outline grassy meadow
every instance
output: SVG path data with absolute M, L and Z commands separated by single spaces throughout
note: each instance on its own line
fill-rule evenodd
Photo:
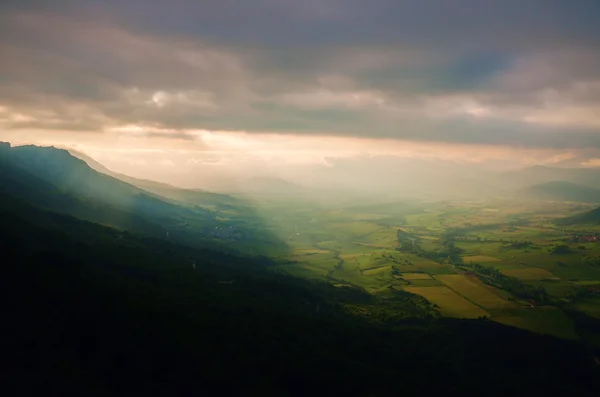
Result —
M 288 252 L 278 258 L 277 271 L 304 278 L 326 281 L 335 286 L 357 288 L 375 296 L 388 296 L 391 290 L 400 290 L 423 297 L 433 304 L 438 316 L 458 318 L 484 318 L 537 332 L 572 338 L 576 336 L 575 325 L 566 312 L 574 310 L 591 317 L 600 318 L 600 264 L 600 243 L 569 242 L 570 235 L 597 232 L 593 226 L 570 227 L 556 226 L 553 220 L 581 211 L 581 204 L 557 203 L 529 203 L 504 200 L 481 202 L 402 202 L 340 208 L 284 206 L 265 206 L 259 211 L 274 234 L 285 237 Z M 485 274 L 487 269 L 495 269 L 497 282 Z M 468 266 L 482 266 L 475 272 Z

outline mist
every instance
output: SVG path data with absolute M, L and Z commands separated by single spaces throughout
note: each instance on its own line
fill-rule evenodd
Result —
M 25 395 L 151 395 L 202 394 L 214 389 L 225 395 L 328 396 L 566 395 L 597 396 L 600 389 L 600 17 L 599 0 L 143 0 L 0 0 L 0 290 L 9 304 L 3 313 L 9 386 Z
M 231 195 L 256 200 L 282 200 L 334 204 L 364 202 L 383 202 L 407 199 L 430 200 L 479 200 L 501 198 L 526 198 L 523 189 L 549 182 L 566 181 L 579 183 L 593 189 L 598 180 L 595 168 L 585 167 L 582 160 L 573 154 L 561 155 L 551 151 L 524 151 L 508 147 L 499 152 L 489 148 L 465 148 L 429 146 L 431 150 L 419 152 L 417 148 L 406 144 L 402 153 L 390 153 L 390 146 L 398 143 L 386 146 L 377 142 L 365 141 L 363 153 L 352 151 L 352 140 L 346 139 L 347 151 L 341 149 L 342 138 L 336 138 L 338 149 L 304 150 L 283 145 L 269 151 L 227 150 L 151 150 L 121 149 L 89 150 L 88 154 L 80 149 L 70 149 L 73 154 L 81 157 L 100 172 L 110 171 L 132 177 L 158 181 L 177 187 Z M 561 190 L 569 189 L 563 185 Z

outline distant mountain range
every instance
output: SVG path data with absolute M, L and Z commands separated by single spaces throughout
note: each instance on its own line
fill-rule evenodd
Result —
M 508 191 L 495 185 L 489 176 L 491 172 L 479 170 L 475 167 L 467 167 L 452 162 L 434 161 L 428 161 L 420 159 L 404 159 L 393 156 L 382 156 L 374 158 L 367 156 L 331 160 L 330 165 L 314 172 L 314 180 L 324 186 L 334 185 L 342 187 L 355 194 L 365 195 L 366 193 L 372 197 L 379 197 L 386 201 L 394 200 L 399 198 L 454 199 L 483 199 L 510 195 Z
M 563 168 L 543 166 L 533 166 L 530 167 L 501 173 L 494 178 L 494 183 L 505 188 L 515 190 L 525 188 L 529 186 L 551 182 L 560 181 L 568 182 L 595 188 L 600 187 L 600 170 L 589 168 Z
M 146 235 L 176 238 L 185 243 L 197 246 L 205 243 L 226 245 L 236 239 L 237 248 L 242 246 L 241 240 L 254 241 L 253 246 L 263 245 L 278 246 L 280 241 L 269 233 L 253 209 L 251 202 L 239 197 L 197 189 L 183 189 L 163 183 L 136 178 L 113 172 L 83 153 L 50 147 L 24 146 L 13 147 L 3 142 L 0 146 L 0 180 L 4 192 L 38 207 L 74 216 L 78 218 Z M 436 175 L 437 164 L 422 168 L 394 169 L 378 178 L 367 177 L 372 170 L 363 170 L 359 162 L 346 170 L 342 166 L 328 170 L 321 175 L 320 184 L 311 187 L 274 177 L 257 177 L 246 180 L 240 188 L 248 198 L 255 199 L 313 201 L 347 202 L 367 194 L 383 200 L 398 194 L 417 197 L 446 196 L 451 198 L 514 197 L 520 199 L 600 203 L 600 172 L 594 169 L 535 166 L 520 170 L 501 173 L 483 183 L 471 176 L 463 178 L 450 171 Z M 600 223 L 600 216 L 592 211 L 563 221 L 567 223 Z M 232 227 L 237 237 L 212 233 L 208 230 L 225 226 Z M 357 173 L 365 180 L 365 186 L 351 187 L 352 172 Z M 382 164 L 382 170 L 395 164 Z
M 600 202 L 600 171 L 592 168 L 566 168 L 543 166 L 535 166 L 497 173 L 484 169 L 447 162 L 414 160 L 409 161 L 395 158 L 355 158 L 331 160 L 330 167 L 315 167 L 308 169 L 303 182 L 272 176 L 259 176 L 228 181 L 229 187 L 220 189 L 221 194 L 199 189 L 183 189 L 153 181 L 136 178 L 113 172 L 83 153 L 70 150 L 73 155 L 83 160 L 96 171 L 109 175 L 156 195 L 209 209 L 226 205 L 240 207 L 249 206 L 241 197 L 252 199 L 297 200 L 319 202 L 350 202 L 354 199 L 362 202 L 379 198 L 382 202 L 405 197 L 435 199 L 481 199 L 501 197 L 513 197 L 521 199 L 585 202 Z
M 534 185 L 518 190 L 516 195 L 520 198 L 537 199 L 541 200 L 562 201 L 582 202 L 593 203 L 600 203 L 600 189 L 598 189 L 584 185 L 565 181 L 552 181 Z

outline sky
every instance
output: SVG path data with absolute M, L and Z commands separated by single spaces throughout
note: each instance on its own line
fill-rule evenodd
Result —
M 79 148 L 119 172 L 167 180 L 177 170 L 181 182 L 193 185 L 197 175 L 211 170 L 257 172 L 283 167 L 326 166 L 335 158 L 388 156 L 503 165 L 552 164 L 595 167 L 600 165 L 600 7 L 598 0 L 200 0 L 153 1 L 149 0 L 3 0 L 0 4 L 0 140 Z

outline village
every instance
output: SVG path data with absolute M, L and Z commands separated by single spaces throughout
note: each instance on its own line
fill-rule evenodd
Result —
M 587 234 L 573 234 L 569 236 L 567 241 L 570 243 L 577 243 L 592 242 L 596 242 L 600 241 L 600 233 L 591 234 L 593 233 Z

